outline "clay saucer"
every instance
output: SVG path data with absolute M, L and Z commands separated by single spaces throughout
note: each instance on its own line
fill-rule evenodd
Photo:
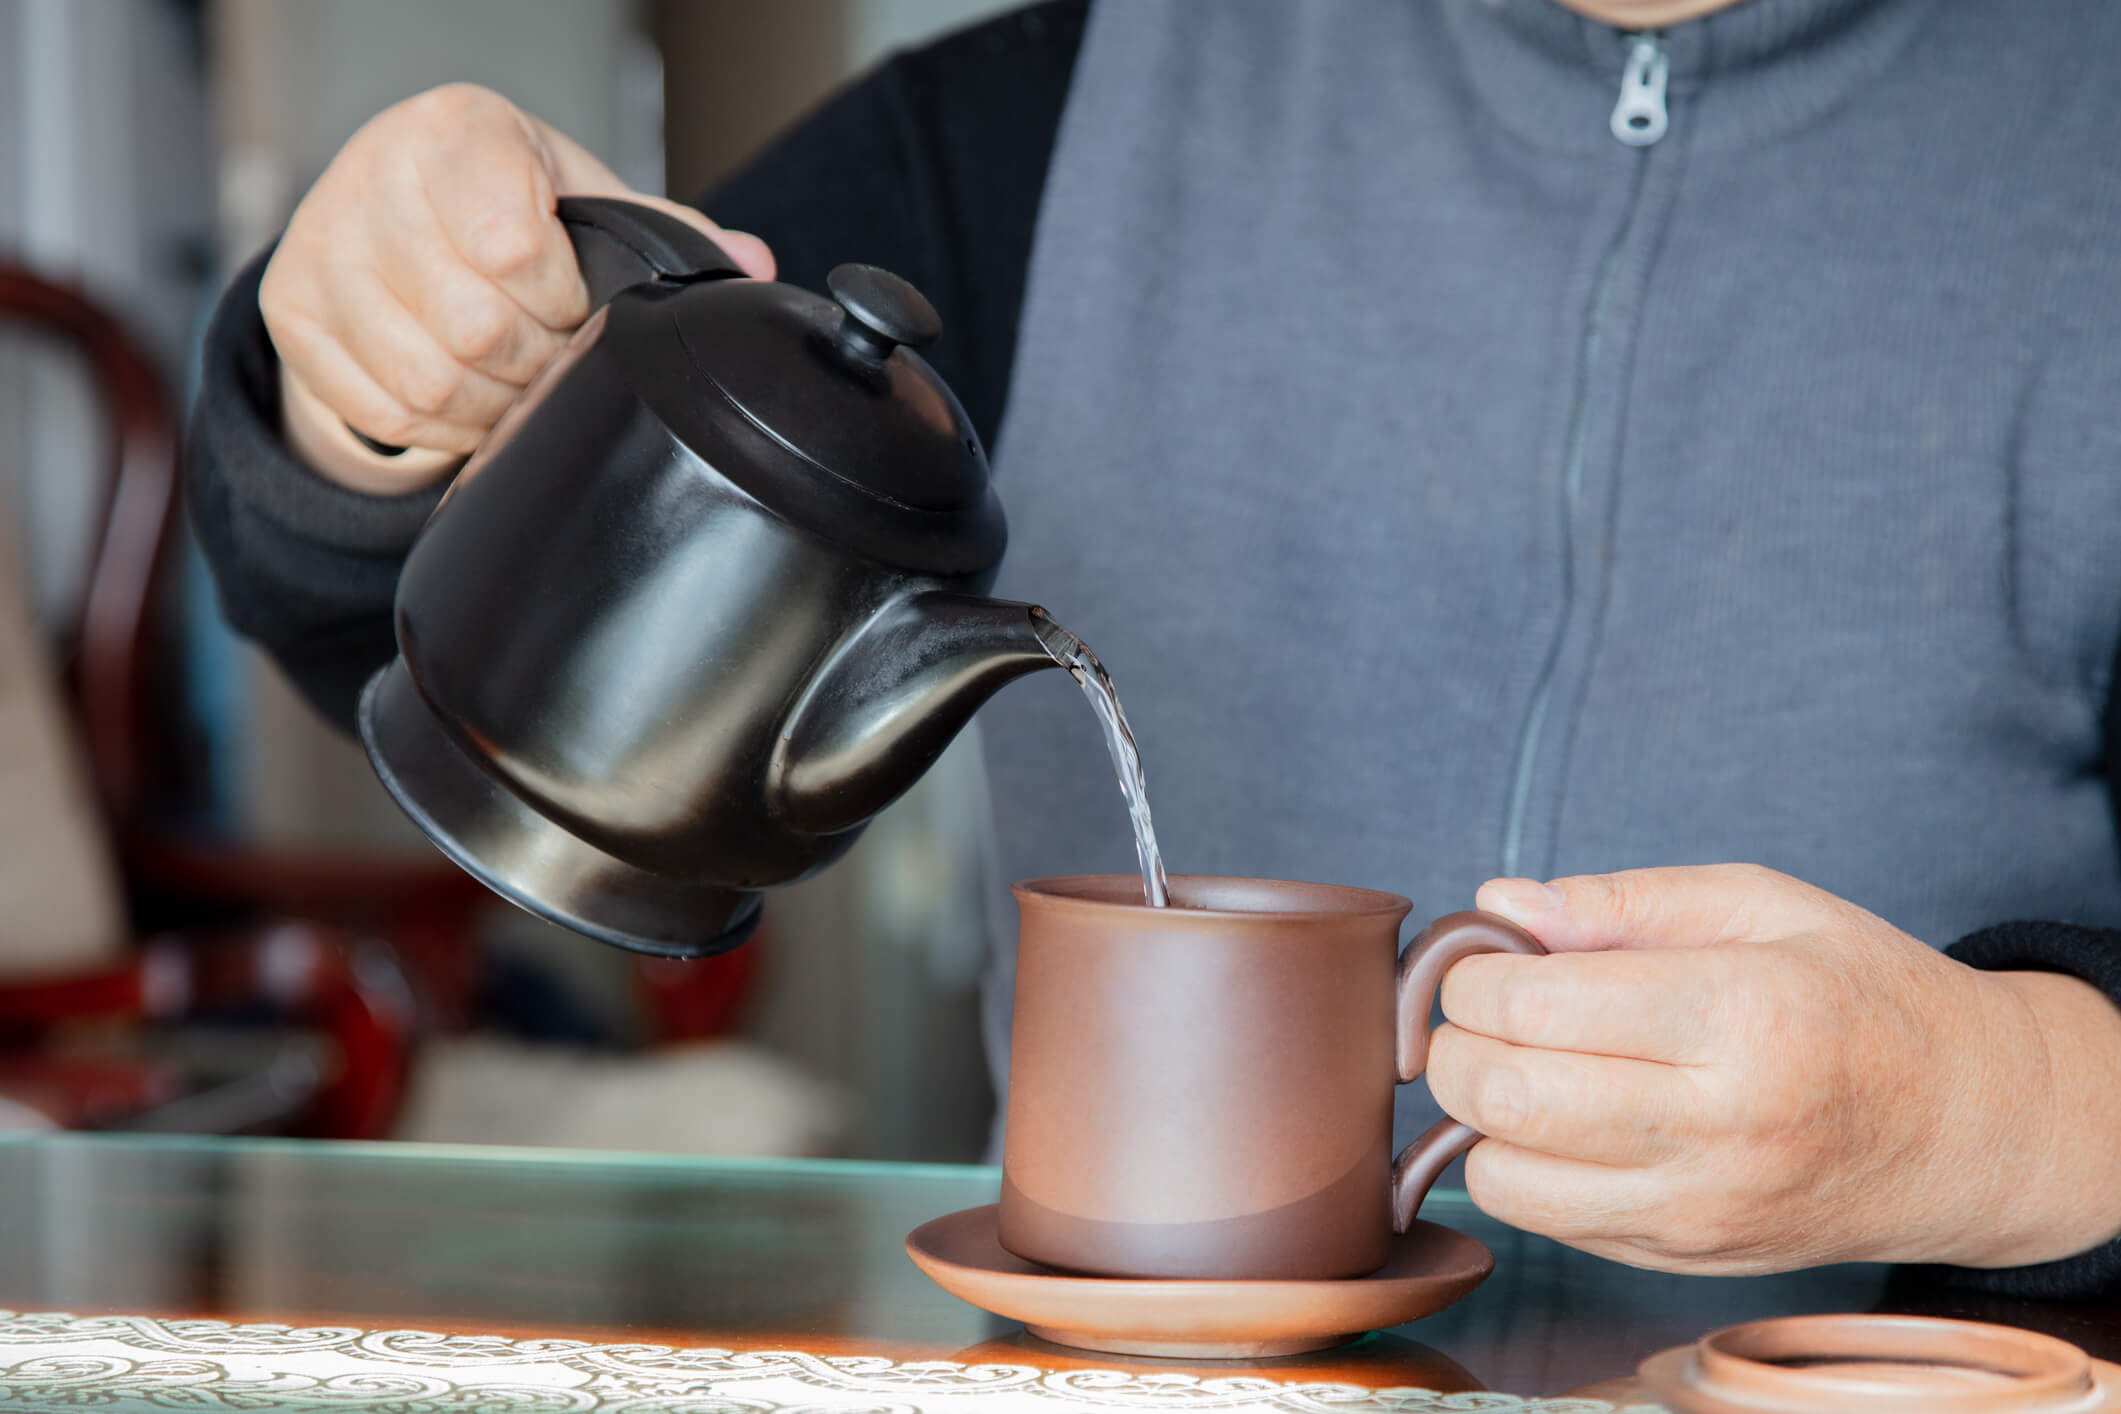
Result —
M 2121 1367 L 2091 1359 L 2079 1348 L 2056 1338 L 2010 1327 L 1935 1318 L 1881 1315 L 1831 1315 L 1763 1320 L 1716 1331 L 1692 1345 L 1667 1350 L 1641 1363 L 1640 1378 L 1663 1404 L 1680 1414 L 2069 1414 L 2121 1414 Z
M 1215 1280 L 1111 1278 L 1070 1274 L 1022 1260 L 999 1244 L 995 1204 L 940 1217 L 914 1230 L 906 1240 L 906 1251 L 919 1268 L 946 1291 L 989 1312 L 1023 1322 L 1030 1334 L 1059 1345 L 1132 1355 L 1193 1359 L 1266 1358 L 1314 1351 L 1431 1314 L 1455 1302 L 1488 1275 L 1495 1259 L 1480 1241 L 1421 1220 L 1396 1240 L 1385 1266 L 1365 1276 L 1338 1280 Z

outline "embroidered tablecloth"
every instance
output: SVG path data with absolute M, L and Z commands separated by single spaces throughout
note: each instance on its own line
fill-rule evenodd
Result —
M 1587 1399 L 1525 1400 L 1505 1394 L 1362 1388 L 1346 1384 L 1277 1382 L 1253 1375 L 1077 1369 L 1050 1371 L 1022 1364 L 966 1364 L 766 1349 L 745 1351 L 335 1327 L 235 1324 L 211 1320 L 0 1312 L 0 1409 L 131 1411 L 285 1411 L 290 1414 L 763 1414 L 925 1414 L 925 1410 L 993 1414 L 1058 1414 L 1065 1410 L 1212 1412 L 1222 1414 L 1461 1414 L 1467 1411 L 1518 1411 L 1522 1414 L 1613 1414 L 1617 1406 Z

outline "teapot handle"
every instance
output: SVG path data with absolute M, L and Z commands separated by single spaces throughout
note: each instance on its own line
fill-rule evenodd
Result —
M 657 208 L 628 200 L 596 197 L 565 197 L 558 199 L 556 213 L 572 242 L 594 311 L 624 289 L 651 281 L 678 283 L 743 276 L 744 272 L 710 237 L 688 223 Z
M 563 197 L 556 202 L 556 214 L 567 233 L 588 291 L 591 311 L 601 308 L 622 290 L 653 281 L 674 284 L 742 276 L 745 272 L 707 235 L 681 219 L 642 203 L 615 198 Z M 405 448 L 373 439 L 348 426 L 346 430 L 371 452 L 388 458 L 404 454 Z

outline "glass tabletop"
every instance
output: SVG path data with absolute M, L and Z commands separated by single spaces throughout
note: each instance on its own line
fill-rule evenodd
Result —
M 384 1144 L 62 1135 L 0 1142 L 0 1304 L 16 1312 L 120 1313 L 521 1335 L 886 1355 L 892 1358 L 1111 1368 L 1232 1369 L 1087 1355 L 1044 1344 L 934 1287 L 904 1255 L 904 1235 L 928 1218 L 995 1201 L 1000 1174 L 991 1168 L 819 1161 L 728 1160 Z M 1496 1254 L 1494 1275 L 1454 1308 L 1330 1353 L 1243 1365 L 1274 1378 L 1330 1378 L 1373 1388 L 1413 1385 L 1551 1396 L 1626 1377 L 1645 1356 L 1743 1318 L 1806 1312 L 1900 1310 L 1978 1318 L 2049 1330 L 2108 1360 L 2121 1353 L 2121 1309 L 1999 1301 L 1923 1285 L 1879 1266 L 1848 1266 L 1758 1278 L 1683 1278 L 1625 1268 L 1495 1224 L 1458 1192 L 1435 1192 L 1422 1216 L 1474 1235 Z

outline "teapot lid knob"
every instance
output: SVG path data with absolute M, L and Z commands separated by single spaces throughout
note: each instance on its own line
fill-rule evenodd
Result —
M 846 314 L 834 338 L 843 351 L 865 361 L 882 361 L 900 344 L 918 349 L 932 342 L 942 332 L 939 316 L 926 298 L 907 281 L 878 267 L 861 264 L 844 264 L 832 269 L 827 278 L 828 291 Z

